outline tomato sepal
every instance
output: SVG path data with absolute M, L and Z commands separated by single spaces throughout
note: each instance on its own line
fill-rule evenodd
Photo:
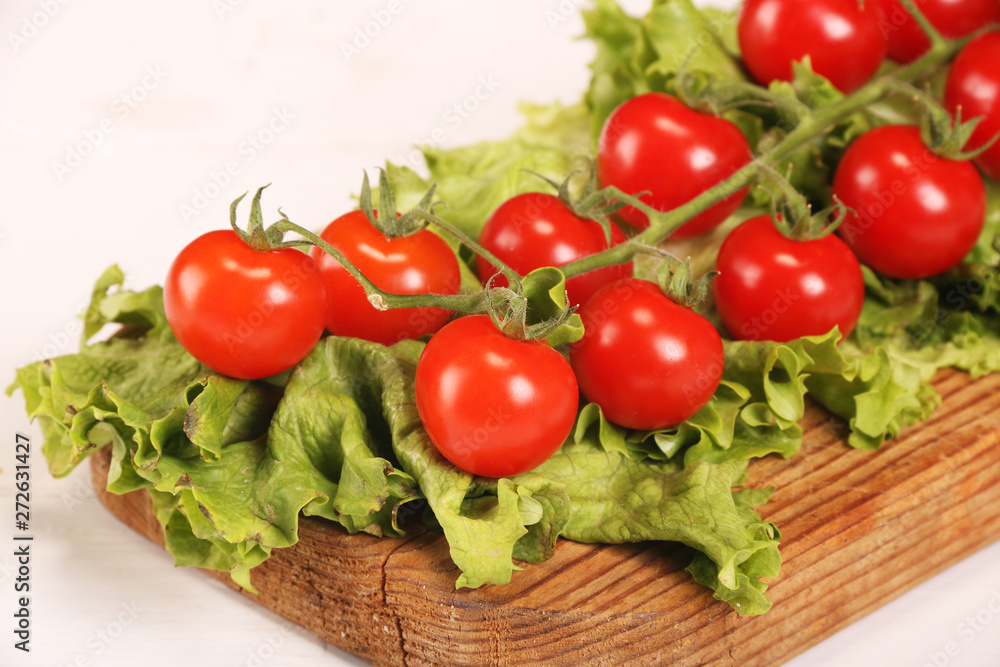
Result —
M 665 295 L 676 304 L 689 308 L 693 308 L 705 300 L 711 289 L 711 281 L 719 272 L 711 271 L 698 278 L 695 277 L 690 256 L 682 261 L 667 254 L 657 269 L 657 282 Z

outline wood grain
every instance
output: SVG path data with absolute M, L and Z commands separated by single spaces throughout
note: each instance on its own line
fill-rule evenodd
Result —
M 348 536 L 340 527 L 318 519 L 302 518 L 299 544 L 279 551 L 253 572 L 260 596 L 243 593 L 314 634 L 377 665 L 778 665 L 1000 537 L 1000 374 L 973 380 L 958 371 L 943 371 L 934 382 L 945 401 L 931 419 L 875 453 L 852 450 L 843 443 L 846 427 L 814 406 L 807 411 L 802 452 L 787 462 L 772 456 L 752 464 L 749 485 L 776 485 L 777 491 L 760 513 L 780 526 L 783 569 L 768 591 L 775 607 L 762 617 L 741 618 L 683 572 L 692 554 L 682 546 L 656 544 L 613 546 L 560 542 L 553 559 L 515 574 L 510 585 L 455 591 L 456 571 L 443 538 L 415 526 L 403 539 L 379 539 L 364 535 Z M 145 491 L 116 497 L 104 491 L 110 453 L 104 450 L 91 458 L 93 480 L 102 504 L 129 526 L 162 546 L 162 534 Z M 232 586 L 227 573 L 208 573 Z

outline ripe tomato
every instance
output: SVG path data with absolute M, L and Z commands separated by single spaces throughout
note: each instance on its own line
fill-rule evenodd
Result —
M 326 292 L 316 264 L 309 256 L 295 249 L 285 248 L 261 252 L 253 249 L 231 230 L 220 230 L 207 233 L 195 239 L 178 254 L 168 272 L 164 286 L 164 303 L 167 319 L 178 341 L 194 357 L 219 373 L 242 379 L 260 379 L 286 371 L 303 359 L 315 346 L 323 332 Z
M 611 283 L 600 290 L 579 310 L 586 332 L 584 338 L 570 346 L 570 359 L 584 397 L 600 406 L 608 420 L 627 428 L 653 430 L 675 425 L 693 416 L 711 399 L 723 375 L 724 353 L 720 335 L 705 318 L 669 299 L 654 282 L 630 278 Z
M 845 339 L 857 323 L 864 302 L 864 284 L 861 268 L 855 255 L 841 239 L 833 235 L 814 240 L 798 241 L 787 237 L 778 230 L 769 216 L 765 215 L 747 220 L 730 233 L 722 244 L 716 262 L 719 274 L 713 281 L 715 304 L 726 327 L 735 338 L 746 340 L 770 340 L 784 342 L 805 336 L 826 334 L 836 325 Z
M 752 154 L 749 144 L 738 127 L 724 119 L 691 110 L 676 98 L 660 93 L 647 93 L 633 98 L 621 104 L 606 121 L 600 137 L 597 164 L 601 183 L 605 186 L 615 186 L 630 194 L 649 191 L 640 199 L 658 210 L 669 212 L 729 177 L 750 161 Z M 747 191 L 743 189 L 719 202 L 687 222 L 670 236 L 676 240 L 707 233 L 732 214 L 742 203 Z M 649 226 L 648 216 L 633 207 L 627 207 L 617 213 L 629 224 L 643 229 Z
M 577 217 L 558 197 L 544 193 L 524 193 L 507 200 L 492 214 L 480 234 L 479 243 L 520 274 L 524 275 L 535 269 L 548 266 L 560 267 L 571 262 L 607 249 L 609 245 L 602 228 L 597 222 Z M 633 266 L 631 262 L 599 269 L 570 278 L 565 284 L 571 305 L 581 305 L 599 288 L 615 279 L 632 276 Z M 477 257 L 477 269 L 484 286 L 498 270 L 482 257 Z M 625 241 L 625 236 L 617 226 L 612 225 L 611 242 L 614 246 Z M 507 286 L 508 282 L 502 274 L 493 279 L 493 286 Z
M 445 241 L 434 233 L 424 230 L 408 236 L 389 238 L 373 226 L 362 211 L 356 210 L 339 217 L 328 225 L 320 237 L 340 252 L 380 289 L 397 294 L 457 294 L 460 287 L 460 275 L 457 259 Z M 404 339 L 415 339 L 438 330 L 449 320 L 450 311 L 439 308 L 402 308 L 380 311 L 371 305 L 361 284 L 333 257 L 315 245 L 310 253 L 319 265 L 322 278 L 327 290 L 326 327 L 334 335 L 360 338 L 389 345 Z
M 919 0 L 918 7 L 943 36 L 953 39 L 964 37 L 1000 19 L 1000 4 L 995 0 Z M 871 0 L 879 20 L 879 26 L 887 41 L 889 57 L 901 63 L 909 63 L 921 56 L 930 48 L 930 42 L 925 33 L 899 0 Z
M 891 125 L 873 129 L 857 139 L 848 147 L 835 173 L 832 193 L 857 213 L 848 215 L 838 232 L 862 262 L 881 274 L 895 278 L 916 279 L 937 275 L 958 264 L 973 247 L 984 225 L 986 202 L 985 187 L 979 174 L 970 162 L 941 159 L 924 146 L 918 127 Z
M 976 128 L 966 148 L 970 150 L 978 148 L 1000 132 L 1000 31 L 991 31 L 976 38 L 964 47 L 953 62 L 947 78 L 945 90 L 945 106 L 954 114 L 957 108 L 961 106 L 963 121 L 982 115 L 982 120 Z M 1000 140 L 973 160 L 987 175 L 995 179 L 1000 179 Z
M 449 323 L 433 336 L 425 348 L 418 363 L 415 381 L 415 396 L 420 417 L 431 440 L 443 456 L 467 472 L 488 477 L 511 476 L 532 470 L 551 456 L 567 438 L 576 419 L 579 397 L 577 384 L 571 368 L 564 358 L 544 342 L 509 339 L 495 327 L 487 315 L 461 317 Z
M 814 71 L 828 79 L 838 89 L 846 94 L 858 89 L 875 74 L 886 55 L 887 46 L 874 11 L 856 0 L 745 0 L 738 17 L 738 38 L 744 62 L 755 79 L 765 86 L 775 80 L 791 81 L 793 77 L 792 63 L 809 55 Z

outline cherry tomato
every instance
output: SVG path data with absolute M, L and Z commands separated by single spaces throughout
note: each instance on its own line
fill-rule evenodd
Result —
M 848 215 L 838 232 L 862 262 L 881 274 L 895 278 L 916 279 L 937 275 L 958 264 L 973 247 L 984 225 L 986 201 L 985 185 L 975 167 L 970 162 L 948 160 L 938 157 L 924 145 L 918 127 L 891 125 L 873 129 L 857 139 L 849 146 L 836 170 L 833 187 L 833 194 L 857 213 Z
M 970 150 L 981 147 L 1000 132 L 1000 31 L 991 31 L 976 38 L 964 47 L 953 62 L 947 78 L 945 90 L 945 105 L 953 114 L 961 106 L 963 121 L 982 115 L 982 120 L 976 128 L 966 148 Z M 1000 140 L 973 160 L 987 175 L 995 179 L 1000 179 Z
M 726 327 L 735 338 L 746 340 L 769 340 L 785 342 L 805 336 L 826 334 L 836 325 L 845 338 L 851 333 L 860 315 L 864 299 L 864 283 L 860 265 L 852 250 L 840 239 L 832 234 L 816 240 L 797 241 L 785 236 L 775 226 L 770 216 L 764 215 L 745 221 L 728 235 L 721 246 L 716 262 L 719 274 L 713 281 L 715 305 Z
M 167 319 L 178 341 L 194 357 L 219 373 L 242 379 L 258 379 L 282 373 L 300 362 L 314 347 L 323 333 L 326 292 L 316 264 L 307 254 L 291 248 L 257 252 L 231 230 L 216 230 L 196 238 L 178 254 L 168 272 L 164 286 L 164 303 Z
M 918 5 L 919 9 L 943 36 L 953 39 L 967 36 L 979 29 L 1000 20 L 1000 4 L 995 0 L 919 0 Z M 887 41 L 889 57 L 901 63 L 911 63 L 930 49 L 930 42 L 924 31 L 899 0 L 870 0 L 873 4 L 881 30 Z
M 612 283 L 599 290 L 579 311 L 586 331 L 585 338 L 570 346 L 570 359 L 584 397 L 599 406 L 610 421 L 628 428 L 654 430 L 676 425 L 697 413 L 712 397 L 721 380 L 724 366 L 724 350 L 719 334 L 707 320 L 693 311 L 670 300 L 654 282 L 629 278 Z
M 727 120 L 691 110 L 676 98 L 660 93 L 649 93 L 632 98 L 620 105 L 606 121 L 600 137 L 597 163 L 600 179 L 604 186 L 616 186 L 630 195 L 648 191 L 640 200 L 659 210 L 669 212 L 729 177 L 752 159 L 750 146 L 739 128 Z M 675 239 L 687 238 L 708 232 L 722 222 L 740 206 L 748 190 L 743 189 L 719 202 L 687 222 L 670 236 Z M 632 206 L 618 212 L 628 224 L 644 229 L 649 226 L 648 216 Z
M 539 268 L 549 266 L 559 267 L 609 248 L 603 228 L 595 221 L 579 218 L 557 197 L 544 193 L 524 193 L 507 200 L 493 213 L 480 234 L 479 243 L 522 275 Z M 599 269 L 570 278 L 565 284 L 571 305 L 581 305 L 600 287 L 619 278 L 632 276 L 633 266 L 631 262 Z M 484 285 L 497 273 L 497 268 L 481 257 L 477 257 L 478 274 Z M 611 242 L 614 246 L 625 241 L 625 236 L 619 228 L 612 224 Z M 492 284 L 496 286 L 507 286 L 508 282 L 503 275 L 497 275 Z
M 452 321 L 435 334 L 425 348 L 418 363 L 415 381 L 415 396 L 420 417 L 431 440 L 443 456 L 468 473 L 489 477 L 511 476 L 532 470 L 551 456 L 567 438 L 576 419 L 579 397 L 577 384 L 571 368 L 564 358 L 544 342 L 512 340 L 501 333 L 486 315 L 473 315 Z
M 460 275 L 457 259 L 445 241 L 426 229 L 408 236 L 389 238 L 373 226 L 362 211 L 356 210 L 339 217 L 328 225 L 320 237 L 340 252 L 380 289 L 393 294 L 457 294 L 460 287 Z M 388 345 L 404 339 L 415 339 L 440 329 L 450 319 L 450 311 L 439 308 L 402 308 L 380 311 L 371 305 L 361 284 L 333 257 L 315 245 L 310 253 L 317 262 L 327 291 L 326 327 L 334 335 L 360 338 Z
M 875 74 L 886 55 L 887 46 L 874 11 L 856 0 L 745 0 L 738 17 L 738 38 L 744 62 L 755 79 L 765 86 L 775 80 L 791 81 L 793 77 L 792 63 L 810 55 L 813 70 L 825 77 L 838 89 L 846 94 L 858 89 Z

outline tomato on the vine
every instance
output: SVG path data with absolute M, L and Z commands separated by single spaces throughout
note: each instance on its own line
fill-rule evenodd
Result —
M 849 146 L 836 170 L 832 194 L 855 212 L 848 214 L 838 232 L 862 262 L 877 272 L 893 278 L 919 279 L 937 275 L 957 265 L 974 246 L 984 225 L 986 208 L 986 192 L 982 179 L 971 162 L 942 159 L 923 144 L 919 127 L 891 125 L 876 128 L 862 135 Z
M 857 0 L 745 0 L 738 17 L 738 38 L 744 62 L 755 79 L 765 86 L 775 80 L 791 81 L 793 77 L 792 63 L 809 56 L 814 71 L 828 79 L 838 89 L 846 94 L 858 89 L 875 74 L 886 55 L 887 46 L 879 26 L 877 16 L 871 7 L 863 5 Z
M 184 248 L 175 259 L 166 277 L 163 296 L 167 319 L 176 338 L 192 356 L 219 373 L 242 379 L 259 379 L 282 373 L 300 362 L 314 347 L 323 333 L 326 293 L 316 263 L 306 254 L 292 248 L 282 248 L 263 251 L 254 250 L 232 230 L 216 230 L 198 237 Z
M 1000 4 L 995 0 L 919 0 L 918 5 L 919 9 L 936 29 L 944 36 L 951 39 L 964 37 L 1000 19 Z M 911 63 L 930 49 L 930 40 L 918 23 L 899 0 L 871 0 L 879 20 L 879 25 L 887 41 L 889 57 L 901 63 Z
M 466 472 L 488 477 L 506 477 L 529 471 L 548 459 L 562 444 L 569 434 L 576 419 L 579 397 L 576 380 L 570 366 L 560 354 L 544 342 L 512 340 L 498 330 L 487 315 L 474 315 L 453 320 L 430 339 L 418 362 L 415 381 L 416 404 L 423 424 L 432 442 L 444 457 Z
M 752 152 L 748 142 L 738 127 L 725 119 L 694 111 L 672 96 L 660 93 L 648 93 L 630 99 L 618 106 L 606 121 L 600 135 L 597 164 L 601 183 L 605 186 L 615 186 L 629 194 L 645 193 L 640 200 L 659 211 L 671 211 L 731 176 L 752 159 Z M 722 222 L 740 206 L 748 190 L 741 189 L 688 221 L 670 236 L 675 239 L 689 238 L 708 232 Z M 617 214 L 631 225 L 644 229 L 650 225 L 647 215 L 633 207 L 626 207 Z
M 556 196 L 538 192 L 515 195 L 495 210 L 480 233 L 479 243 L 514 270 L 523 275 L 542 267 L 550 266 L 559 267 L 609 248 L 604 230 L 598 222 L 577 217 L 570 208 Z M 566 288 L 571 305 L 584 304 L 597 289 L 614 280 L 632 275 L 632 262 L 597 269 L 566 280 Z M 502 274 L 494 276 L 499 270 L 482 257 L 477 255 L 478 274 L 484 285 L 493 278 L 492 285 L 502 287 L 509 283 Z M 625 236 L 619 228 L 611 224 L 611 245 L 617 245 L 625 241 Z
M 599 290 L 579 311 L 586 331 L 584 338 L 570 346 L 570 359 L 584 397 L 600 406 L 607 419 L 626 428 L 654 430 L 675 425 L 693 416 L 711 399 L 721 380 L 724 367 L 724 350 L 719 334 L 704 317 L 672 301 L 655 283 L 629 277 L 612 283 Z
M 340 252 L 380 289 L 393 294 L 458 294 L 460 286 L 460 274 L 457 259 L 447 243 L 433 232 L 423 230 L 406 236 L 388 237 L 371 223 L 360 209 L 343 215 L 331 222 L 321 234 L 321 238 Z M 336 259 L 315 245 L 310 252 L 318 264 L 327 292 L 328 306 L 324 309 L 327 329 L 334 335 L 360 338 L 388 345 L 404 339 L 415 339 L 440 329 L 450 319 L 450 310 L 429 307 L 378 310 L 369 302 L 363 287 Z
M 778 230 L 769 215 L 751 218 L 733 230 L 722 243 L 716 262 L 718 274 L 713 281 L 715 305 L 725 326 L 734 337 L 743 340 L 770 340 L 784 342 L 805 336 L 826 334 L 836 326 L 846 339 L 857 323 L 864 301 L 864 283 L 861 268 L 855 255 L 843 241 L 832 234 L 814 240 L 794 240 Z
M 960 106 L 963 120 L 969 120 L 982 115 L 982 120 L 976 127 L 965 149 L 972 150 L 982 147 L 991 139 L 1000 133 L 1000 30 L 985 33 L 968 43 L 959 53 L 952 64 L 948 74 L 945 90 L 945 106 L 954 114 Z M 1000 140 L 973 160 L 989 177 L 1000 180 Z

